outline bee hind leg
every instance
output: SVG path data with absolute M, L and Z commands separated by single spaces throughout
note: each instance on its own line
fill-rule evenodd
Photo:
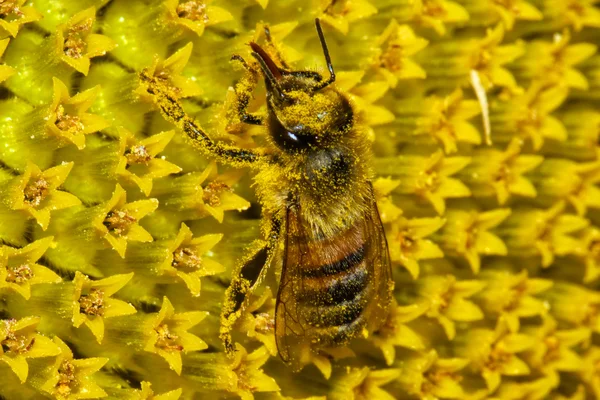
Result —
M 235 269 L 230 285 L 226 290 L 221 315 L 220 338 L 223 342 L 226 353 L 231 356 L 234 352 L 234 344 L 232 338 L 232 330 L 235 323 L 241 316 L 248 303 L 249 295 L 255 290 L 263 279 L 269 265 L 274 257 L 280 233 L 280 223 L 274 219 L 272 225 L 268 240 L 257 240 L 250 247 L 249 254 L 240 262 L 241 266 Z

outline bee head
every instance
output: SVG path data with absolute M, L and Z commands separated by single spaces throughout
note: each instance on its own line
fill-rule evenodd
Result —
M 338 140 L 352 127 L 353 117 L 352 108 L 347 98 L 329 85 L 335 81 L 335 75 L 321 27 L 317 18 L 316 25 L 330 75 L 326 80 L 318 73 L 310 71 L 288 71 L 280 69 L 266 52 L 257 43 L 250 43 L 254 56 L 259 63 L 265 78 L 267 93 L 267 103 L 269 111 L 268 125 L 270 134 L 276 145 L 285 151 L 294 152 L 326 146 Z

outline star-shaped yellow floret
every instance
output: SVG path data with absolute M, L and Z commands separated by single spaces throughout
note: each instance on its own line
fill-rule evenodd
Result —
M 124 301 L 112 298 L 114 294 L 125 286 L 133 277 L 133 273 L 112 276 L 101 280 L 91 280 L 83 274 L 77 271 L 73 282 L 75 286 L 73 294 L 73 315 L 72 319 L 74 327 L 78 327 L 84 324 L 88 327 L 98 342 L 101 343 L 104 336 L 104 323 L 105 319 L 114 317 L 134 314 L 136 310 L 132 305 Z
M 497 317 L 499 323 L 505 323 L 509 331 L 515 333 L 520 330 L 520 318 L 528 318 L 547 315 L 548 305 L 543 300 L 536 296 L 552 287 L 553 281 L 537 278 L 530 278 L 527 270 L 523 270 L 519 273 L 513 274 L 506 270 L 500 269 L 489 269 L 483 271 L 481 275 L 482 280 L 487 283 L 485 290 L 478 293 L 475 298 L 484 310 L 487 317 Z
M 0 27 L 7 32 L 13 37 L 16 37 L 21 27 L 26 24 L 32 22 L 37 21 L 42 18 L 42 14 L 37 11 L 33 6 L 23 6 L 27 0 L 3 0 L 0 4 Z
M 253 338 L 261 342 L 273 357 L 277 355 L 277 350 L 274 332 L 275 320 L 274 316 L 275 312 L 275 299 L 270 288 L 266 288 L 264 292 L 259 296 L 253 296 L 244 312 L 237 323 L 239 326 L 238 331 L 245 332 L 248 337 Z M 318 363 L 314 364 L 323 372 Z M 327 373 L 323 373 L 327 377 Z
M 34 358 L 57 356 L 62 351 L 52 340 L 45 336 L 37 333 L 36 329 L 40 321 L 40 317 L 26 317 L 18 320 L 12 319 L 0 320 L 0 361 L 6 363 L 18 377 L 22 384 L 25 382 L 28 376 L 29 370 L 27 359 Z
M 597 46 L 591 43 L 580 42 L 571 44 L 571 34 L 566 29 L 564 32 L 555 34 L 552 41 L 535 40 L 526 44 L 524 56 L 517 60 L 512 66 L 520 80 L 528 80 L 541 81 L 551 85 L 563 84 L 568 87 L 587 91 L 589 85 L 586 77 L 579 71 L 575 67 L 591 57 L 597 52 Z
M 445 199 L 452 198 L 469 197 L 472 193 L 460 180 L 452 177 L 470 163 L 470 157 L 446 157 L 442 151 L 438 150 L 429 157 L 419 156 L 400 156 L 393 158 L 381 158 L 375 160 L 375 169 L 379 175 L 388 175 L 399 180 L 399 185 L 394 189 L 394 193 L 405 194 L 413 194 L 430 203 L 438 214 L 443 215 L 446 209 Z
M 187 77 L 183 75 L 183 71 L 188 63 L 193 50 L 193 45 L 191 42 L 178 50 L 172 55 L 166 59 L 161 61 L 155 56 L 154 63 L 143 71 L 149 76 L 155 78 L 164 83 L 164 89 L 169 91 L 169 93 L 176 98 L 183 98 L 197 96 L 203 92 L 200 86 L 193 77 Z M 138 94 L 152 102 L 144 85 L 141 85 L 136 91 Z
M 61 60 L 79 72 L 87 75 L 90 65 L 91 58 L 101 56 L 114 49 L 115 45 L 114 41 L 107 36 L 93 33 L 93 28 L 96 18 L 96 11 L 95 7 L 90 7 L 72 16 L 67 23 L 59 26 L 55 36 L 56 50 Z
M 469 360 L 460 358 L 441 358 L 434 349 L 428 352 L 410 357 L 402 363 L 401 372 L 398 382 L 408 393 L 421 399 L 455 399 L 466 398 L 466 394 L 461 384 L 462 378 L 461 371 L 469 364 Z
M 518 42 L 513 44 L 500 45 L 504 39 L 505 30 L 501 24 L 492 29 L 488 29 L 486 37 L 478 41 L 476 48 L 471 60 L 470 70 L 476 70 L 479 74 L 483 88 L 487 91 L 493 87 L 505 87 L 514 90 L 517 88 L 517 84 L 512 74 L 504 65 L 512 62 L 524 54 L 525 50 L 522 43 Z
M 584 229 L 590 224 L 588 220 L 579 216 L 565 213 L 566 204 L 563 200 L 548 209 L 528 208 L 515 208 L 510 216 L 498 231 L 500 235 L 508 247 L 510 255 L 521 256 L 541 256 L 542 267 L 548 267 L 554 262 L 555 256 L 561 256 L 580 253 L 582 248 L 581 239 L 577 238 L 574 234 Z
M 589 332 L 600 333 L 600 293 L 576 284 L 564 282 L 556 282 L 551 289 L 542 293 L 541 297 L 549 303 L 552 314 L 559 322 L 564 322 L 575 328 L 584 328 Z
M 427 46 L 428 42 L 427 40 L 417 36 L 411 28 L 407 25 L 399 25 L 395 18 L 392 21 L 378 38 L 375 44 L 377 50 L 373 58 L 372 64 L 374 69 L 384 77 L 390 87 L 394 88 L 401 79 L 425 78 L 426 74 L 424 70 L 416 63 L 410 57 Z
M 122 257 L 125 257 L 125 253 L 128 241 L 134 241 L 147 242 L 154 241 L 152 237 L 139 223 L 140 219 L 156 210 L 158 203 L 157 199 L 141 200 L 129 203 L 126 202 L 127 195 L 125 191 L 118 183 L 110 200 L 99 206 L 99 212 L 93 221 L 93 225 L 97 232 L 106 242 L 111 247 Z
M 473 144 L 481 144 L 481 137 L 479 132 L 473 125 L 466 121 L 481 113 L 481 108 L 479 103 L 474 100 L 465 100 L 463 94 L 462 90 L 458 89 L 444 98 L 434 96 L 427 98 L 423 105 L 422 112 L 425 114 L 418 120 L 414 135 L 430 135 L 442 144 L 446 154 L 452 153 L 457 151 L 457 143 L 461 142 Z
M 344 34 L 348 33 L 351 23 L 358 20 L 365 18 L 376 13 L 377 12 L 377 8 L 367 0 L 343 0 L 339 1 L 335 0 L 320 0 L 320 4 L 319 8 L 320 12 L 320 17 L 323 21 Z
M 48 378 L 41 386 L 40 389 L 57 400 L 69 400 L 88 399 L 105 397 L 107 395 L 101 387 L 96 384 L 93 378 L 93 374 L 99 371 L 109 360 L 101 357 L 95 358 L 75 359 L 71 350 L 58 336 L 54 336 L 53 342 L 60 348 L 60 353 L 57 357 L 52 367 L 46 371 Z
M 543 10 L 545 18 L 554 20 L 561 24 L 572 26 L 576 31 L 580 31 L 585 27 L 589 27 L 596 28 L 600 27 L 600 10 L 596 7 L 597 0 L 563 0 L 558 2 L 544 2 L 545 6 Z
M 193 172 L 167 180 L 158 180 L 153 184 L 152 196 L 157 198 L 164 208 L 181 212 L 182 219 L 198 219 L 210 215 L 220 222 L 223 222 L 224 212 L 230 210 L 243 210 L 251 206 L 249 202 L 233 192 L 232 186 L 238 181 L 241 175 L 237 173 L 217 174 L 217 167 L 215 162 L 211 162 L 202 172 Z
M 452 210 L 447 213 L 447 222 L 439 233 L 435 233 L 435 239 L 442 247 L 445 254 L 454 255 L 465 258 L 476 275 L 479 272 L 481 264 L 481 255 L 507 255 L 507 248 L 504 242 L 495 234 L 489 231 L 493 228 L 501 224 L 511 213 L 511 209 L 505 208 L 503 209 L 496 209 L 480 213 L 473 210 L 468 211 L 464 210 Z
M 552 158 L 547 158 L 532 174 L 532 179 L 539 190 L 539 195 L 555 200 L 566 200 L 570 203 L 580 216 L 586 215 L 588 208 L 600 208 L 600 189 L 596 185 L 600 180 L 600 159 L 588 162 L 577 162 L 570 160 L 560 158 L 556 159 Z
M 485 381 L 490 393 L 494 392 L 501 383 L 502 376 L 525 376 L 530 374 L 530 367 L 517 355 L 529 349 L 535 344 L 535 339 L 527 335 L 518 333 L 514 334 L 508 333 L 501 325 L 494 330 L 478 328 L 465 331 L 461 337 L 456 339 L 459 343 L 456 348 L 456 353 L 461 357 L 470 360 L 472 369 L 480 374 Z
M 254 399 L 253 393 L 260 392 L 275 392 L 280 390 L 279 386 L 273 378 L 269 376 L 263 371 L 262 367 L 270 357 L 269 351 L 263 346 L 249 354 L 243 346 L 237 344 L 235 355 L 230 367 L 237 377 L 236 388 L 235 392 L 240 396 L 242 400 L 250 400 Z
M 336 74 L 336 85 L 347 93 L 352 100 L 355 112 L 364 123 L 368 140 L 372 141 L 375 139 L 374 126 L 383 125 L 392 122 L 396 116 L 387 108 L 375 103 L 385 95 L 390 87 L 388 83 L 384 81 L 377 81 L 360 84 L 365 74 L 365 71 L 343 71 Z
M 183 390 L 182 388 L 177 389 L 167 392 L 160 394 L 155 394 L 151 383 L 146 381 L 141 381 L 141 389 L 138 390 L 139 397 L 139 400 L 177 400 L 181 397 Z M 138 399 L 136 396 L 136 400 Z
M 549 373 L 556 371 L 574 372 L 580 370 L 583 362 L 579 354 L 577 354 L 577 346 L 590 340 L 590 330 L 583 328 L 559 329 L 556 320 L 549 316 L 545 316 L 542 324 L 538 326 L 528 326 L 523 328 L 523 332 L 537 339 L 532 347 L 527 351 L 523 355 L 524 360 L 533 368 Z
M 424 339 L 417 331 L 410 327 L 407 323 L 414 320 L 425 313 L 428 308 L 428 302 L 421 302 L 405 306 L 398 306 L 394 300 L 390 307 L 390 311 L 383 325 L 374 333 L 370 339 L 382 352 L 387 365 L 392 365 L 396 357 L 396 351 L 395 347 L 398 346 L 414 350 L 421 350 L 425 349 L 425 343 Z
M 493 399 L 515 399 L 513 400 L 526 398 L 531 399 L 545 399 L 550 398 L 558 400 L 561 398 L 551 395 L 554 394 L 553 389 L 556 389 L 559 385 L 560 381 L 560 377 L 558 373 L 553 371 L 530 380 L 528 378 L 521 381 L 504 381 L 499 385 L 498 389 L 494 394 Z
M 177 237 L 173 240 L 167 243 L 170 256 L 161 267 L 166 274 L 176 276 L 183 281 L 193 296 L 200 296 L 201 277 L 216 274 L 225 271 L 222 265 L 210 258 L 211 249 L 222 239 L 223 234 L 209 234 L 194 238 L 192 232 L 187 225 L 182 224 Z
M 488 3 L 502 21 L 507 30 L 512 30 L 513 27 L 516 20 L 535 21 L 543 19 L 543 14 L 528 1 L 522 0 L 487 0 Z
M 445 219 L 437 217 L 435 218 L 420 218 L 408 219 L 401 216 L 398 219 L 390 224 L 391 228 L 386 231 L 388 239 L 388 245 L 392 261 L 398 262 L 406 268 L 414 279 L 418 278 L 420 269 L 419 266 L 419 261 L 429 259 L 440 258 L 444 257 L 444 254 L 438 245 L 427 238 L 440 229 L 445 223 Z
M 120 140 L 120 150 L 121 156 L 115 172 L 126 180 L 134 182 L 147 197 L 150 194 L 154 179 L 164 177 L 172 174 L 181 172 L 181 168 L 174 164 L 165 160 L 164 157 L 157 157 L 158 154 L 163 151 L 173 137 L 175 133 L 174 131 L 161 132 L 142 140 L 138 140 L 133 134 L 123 128 L 119 128 Z
M 149 337 L 144 347 L 145 351 L 156 354 L 165 360 L 173 371 L 180 375 L 182 370 L 182 352 L 191 352 L 206 349 L 207 347 L 206 343 L 196 336 L 188 332 L 190 328 L 196 325 L 204 319 L 208 314 L 207 312 L 194 311 L 181 313 L 175 313 L 175 309 L 167 297 L 164 297 L 162 306 L 155 318 L 151 319 L 150 324 Z
M 333 400 L 393 400 L 394 396 L 382 388 L 382 387 L 398 378 L 402 372 L 398 369 L 394 368 L 387 369 L 373 370 L 367 367 L 361 368 L 349 368 L 344 370 L 330 381 L 331 386 L 327 398 Z
M 24 174 L 0 184 L 0 192 L 3 196 L 3 201 L 9 209 L 25 213 L 28 218 L 33 218 L 43 230 L 47 229 L 50 222 L 51 212 L 81 204 L 80 200 L 75 196 L 59 189 L 66 179 L 74 164 L 68 162 L 43 171 L 35 164 L 28 162 Z
M 552 139 L 563 143 L 567 138 L 567 132 L 562 122 L 550 114 L 566 100 L 569 91 L 567 85 L 545 86 L 539 83 L 533 83 L 525 93 L 503 100 L 490 102 L 491 127 L 494 137 L 503 142 L 508 142 L 514 138 L 527 139 L 531 141 L 536 152 L 542 147 L 545 139 Z
M 433 28 L 439 35 L 445 35 L 446 31 L 446 23 L 453 24 L 467 21 L 469 19 L 469 15 L 465 8 L 455 2 L 446 0 L 423 0 L 416 3 L 418 13 L 415 18 L 415 21 L 427 27 Z
M 416 301 L 428 303 L 428 307 L 425 315 L 438 321 L 449 340 L 453 340 L 456 335 L 456 323 L 477 321 L 483 319 L 484 315 L 480 308 L 469 298 L 482 291 L 485 286 L 485 282 L 474 280 L 467 280 L 459 281 L 452 275 L 429 276 L 419 279 L 416 283 Z
M 545 160 L 542 156 L 538 155 L 521 154 L 522 140 L 513 139 L 504 151 L 488 148 L 483 148 L 475 150 L 470 164 L 463 170 L 459 174 L 461 178 L 471 189 L 475 197 L 486 197 L 494 194 L 499 204 L 503 205 L 513 195 L 533 198 L 537 195 L 537 191 L 530 179 L 523 175 L 537 167 Z
M 37 262 L 53 243 L 53 237 L 47 237 L 36 241 L 22 248 L 16 248 L 5 246 L 0 246 L 0 291 L 7 289 L 18 293 L 26 299 L 29 299 L 31 294 L 31 286 L 44 283 L 56 283 L 61 281 L 60 276 L 55 273 L 50 269 L 39 264 Z
M 203 34 L 206 27 L 228 21 L 234 18 L 232 14 L 224 8 L 211 5 L 212 0 L 164 0 L 164 5 L 167 11 L 168 16 L 175 24 L 196 33 L 199 37 Z
M 99 131 L 109 126 L 108 122 L 102 118 L 93 114 L 87 113 L 87 111 L 95 100 L 100 91 L 100 85 L 79 93 L 71 97 L 67 86 L 59 79 L 53 78 L 54 91 L 53 94 L 53 100 L 47 112 L 45 129 L 47 134 L 58 139 L 60 148 L 70 143 L 75 145 L 79 150 L 85 147 L 85 135 L 91 133 Z

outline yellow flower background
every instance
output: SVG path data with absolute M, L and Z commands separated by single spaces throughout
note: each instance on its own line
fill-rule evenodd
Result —
M 0 397 L 11 400 L 28 399 L 314 399 L 361 400 L 416 399 L 600 399 L 600 52 L 600 1 L 594 0 L 0 0 Z M 278 61 L 328 74 L 313 20 L 320 17 L 337 75 L 336 87 L 348 94 L 374 148 L 373 181 L 393 263 L 395 298 L 384 326 L 347 347 L 313 355 L 308 366 L 295 374 L 279 360 L 273 334 L 276 282 L 267 282 L 257 291 L 235 329 L 236 357 L 226 357 L 218 337 L 222 298 L 233 269 L 253 240 L 259 238 L 260 207 L 252 190 L 250 171 L 223 166 L 201 155 L 179 130 L 164 121 L 138 78 L 142 69 L 161 81 L 213 138 L 248 149 L 264 144 L 265 128 L 243 124 L 236 113 L 235 89 L 249 84 L 236 54 L 251 60 L 249 42 L 256 41 Z M 259 84 L 249 111 L 265 114 L 264 90 Z

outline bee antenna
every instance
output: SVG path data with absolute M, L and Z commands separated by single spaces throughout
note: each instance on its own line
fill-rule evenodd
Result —
M 329 79 L 321 82 L 315 87 L 315 90 L 319 90 L 324 88 L 331 84 L 331 83 L 335 82 L 336 78 L 330 55 L 328 49 L 324 35 L 321 26 L 319 18 L 316 18 L 315 21 L 316 29 L 319 37 L 326 62 L 330 75 Z

